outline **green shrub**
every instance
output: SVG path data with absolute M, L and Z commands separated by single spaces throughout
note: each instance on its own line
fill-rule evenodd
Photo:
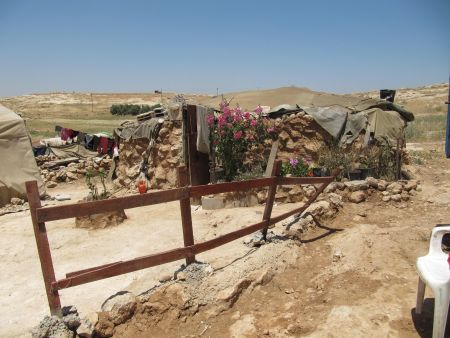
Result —
M 134 116 L 147 112 L 151 111 L 161 106 L 160 104 L 152 105 L 154 106 L 145 105 L 123 104 L 115 104 L 110 107 L 110 113 L 113 115 L 130 115 Z

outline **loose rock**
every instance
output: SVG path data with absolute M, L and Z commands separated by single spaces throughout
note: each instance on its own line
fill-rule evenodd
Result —
M 366 200 L 367 196 L 367 194 L 363 191 L 356 191 L 352 192 L 349 198 L 350 201 L 354 203 L 360 203 Z

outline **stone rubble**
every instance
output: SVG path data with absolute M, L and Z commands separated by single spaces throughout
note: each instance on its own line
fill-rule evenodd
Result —
M 85 159 L 79 159 L 66 165 L 57 166 L 52 168 L 47 168 L 46 163 L 57 160 L 57 157 L 53 155 L 40 155 L 36 157 L 36 161 L 40 169 L 41 177 L 47 188 L 51 189 L 57 186 L 59 183 L 66 182 L 66 183 L 80 179 L 84 179 L 85 175 L 90 171 L 94 172 L 97 171 L 108 172 L 111 166 L 112 160 L 108 154 L 102 157 L 89 157 Z

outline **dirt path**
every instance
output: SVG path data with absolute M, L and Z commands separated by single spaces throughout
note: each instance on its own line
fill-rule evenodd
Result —
M 317 228 L 304 236 L 302 245 L 291 247 L 285 256 L 298 257 L 295 261 L 277 273 L 270 283 L 244 292 L 232 308 L 217 315 L 210 311 L 201 311 L 184 321 L 164 317 L 157 325 L 140 325 L 139 320 L 135 320 L 115 332 L 118 337 L 298 337 L 403 337 L 430 336 L 432 328 L 433 298 L 427 289 L 423 314 L 419 316 L 414 315 L 417 281 L 415 262 L 417 257 L 426 254 L 430 230 L 437 223 L 450 222 L 450 168 L 449 163 L 435 145 L 425 145 L 427 161 L 416 169 L 421 181 L 422 192 L 407 203 L 386 204 L 373 195 L 370 201 L 359 204 L 347 203 L 338 217 L 325 225 L 340 230 L 327 235 L 328 230 Z M 228 267 L 238 272 L 241 264 L 237 262 Z

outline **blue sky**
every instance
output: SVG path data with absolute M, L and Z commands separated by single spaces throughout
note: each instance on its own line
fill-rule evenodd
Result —
M 250 90 L 294 85 L 324 91 L 341 93 L 384 88 L 409 87 L 447 81 L 450 70 L 450 0 L 339 0 L 215 1 L 211 0 L 171 1 L 58 0 L 50 1 L 0 0 L 0 97 L 40 92 L 70 91 L 95 92 L 152 92 L 156 89 L 167 91 L 208 93 Z

